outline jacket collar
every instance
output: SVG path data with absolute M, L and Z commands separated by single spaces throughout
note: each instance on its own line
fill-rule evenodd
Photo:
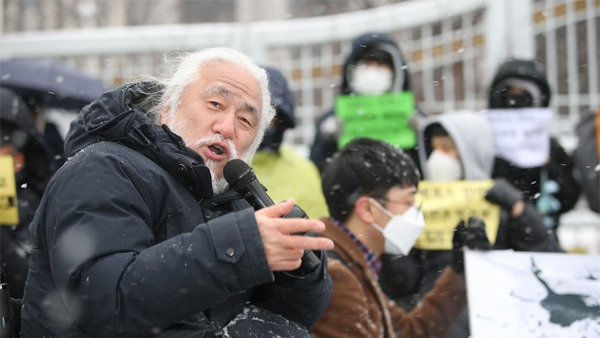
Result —
M 143 154 L 165 169 L 185 186 L 199 202 L 213 196 L 210 170 L 206 167 L 201 156 L 186 146 L 181 138 L 170 130 L 166 125 L 160 126 L 153 122 L 148 113 L 140 107 L 151 96 L 159 96 L 163 88 L 154 83 L 142 82 L 127 84 L 105 93 L 100 98 L 84 108 L 76 120 L 72 124 L 65 141 L 65 155 L 69 157 L 91 144 L 99 142 L 115 142 L 130 148 Z

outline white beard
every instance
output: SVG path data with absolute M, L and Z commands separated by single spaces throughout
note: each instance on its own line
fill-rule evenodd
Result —
M 238 159 L 239 157 L 237 150 L 233 142 L 229 139 L 224 138 L 219 134 L 217 134 L 212 137 L 202 138 L 195 141 L 187 147 L 195 149 L 203 146 L 207 144 L 218 142 L 226 142 L 229 147 L 230 153 L 227 161 L 234 159 Z M 229 186 L 228 183 L 222 175 L 222 172 L 219 176 L 214 172 L 216 164 L 213 160 L 205 159 L 205 164 L 209 169 L 211 173 L 211 181 L 214 195 L 217 195 L 222 193 L 227 190 Z
M 225 142 L 229 145 L 230 153 L 227 160 L 238 159 L 240 157 L 234 144 L 230 139 L 224 137 L 220 134 L 213 135 L 215 136 L 198 139 L 188 143 L 185 139 L 186 146 L 192 149 L 196 149 L 204 145 L 216 142 Z M 222 193 L 227 190 L 229 186 L 222 174 L 218 175 L 214 172 L 216 164 L 213 160 L 204 159 L 205 164 L 209 169 L 211 173 L 211 181 L 214 195 L 217 195 Z M 172 131 L 179 136 L 186 134 L 186 124 L 181 120 L 177 122 L 175 121 L 174 114 L 169 114 L 168 116 L 167 124 Z M 255 154 L 256 150 L 249 149 L 241 158 L 242 160 L 250 165 L 250 161 Z

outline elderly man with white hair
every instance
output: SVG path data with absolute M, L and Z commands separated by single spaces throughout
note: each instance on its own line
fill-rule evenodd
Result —
M 210 337 L 232 334 L 235 324 L 260 312 L 271 314 L 271 320 L 246 328 L 285 333 L 310 328 L 327 307 L 332 288 L 322 250 L 330 250 L 334 245 L 329 239 L 298 235 L 305 232 L 320 232 L 325 228 L 321 221 L 301 218 L 281 218 L 295 207 L 292 199 L 256 211 L 237 192 L 229 189 L 223 174 L 224 165 L 235 157 L 250 162 L 273 116 L 266 72 L 245 55 L 227 48 L 210 48 L 183 56 L 171 77 L 165 80 L 131 83 L 106 93 L 85 108 L 72 124 L 66 139 L 65 154 L 69 159 L 55 175 L 48 187 L 31 227 L 34 244 L 32 252 L 22 315 L 22 337 L 119 337 L 160 336 Z M 319 264 L 309 271 L 299 269 L 304 252 L 311 250 L 320 258 Z

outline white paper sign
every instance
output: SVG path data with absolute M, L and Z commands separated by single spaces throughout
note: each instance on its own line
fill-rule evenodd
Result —
M 495 152 L 496 156 L 503 158 L 523 168 L 529 168 L 543 165 L 548 159 L 550 150 L 549 128 L 552 117 L 552 111 L 548 108 L 526 108 L 522 109 L 492 109 L 485 112 L 486 117 L 490 123 L 493 132 Z
M 514 252 L 509 250 L 483 252 L 477 251 L 467 251 L 465 255 L 465 264 L 470 326 L 473 338 L 538 337 L 600 337 L 600 256 L 553 253 Z

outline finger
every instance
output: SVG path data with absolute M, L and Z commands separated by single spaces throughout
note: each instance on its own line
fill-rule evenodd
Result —
M 297 269 L 301 266 L 302 260 L 300 259 L 296 259 L 294 260 L 287 260 L 278 262 L 269 267 L 271 271 L 292 271 Z
M 293 249 L 285 247 L 280 247 L 280 248 L 272 250 L 266 254 L 269 261 L 278 262 L 287 261 L 301 259 L 306 251 L 300 248 Z
M 322 237 L 317 237 L 297 235 L 291 235 L 281 238 L 280 242 L 282 246 L 292 249 L 317 250 L 331 250 L 334 248 L 334 244 L 332 240 L 328 238 Z
M 280 219 L 277 223 L 278 228 L 281 233 L 288 234 L 300 233 L 311 232 L 321 232 L 325 230 L 325 226 L 324 223 L 318 220 L 302 219 Z
M 294 199 L 290 199 L 285 201 L 277 203 L 273 205 L 259 210 L 257 213 L 264 215 L 271 218 L 278 218 L 283 216 L 289 213 L 293 208 L 295 204 Z
M 296 268 L 300 266 L 303 255 L 305 250 L 299 249 L 294 250 L 290 249 L 279 249 L 274 251 L 267 254 L 267 260 L 271 271 L 286 270 L 291 270 Z
M 485 224 L 483 220 L 479 218 L 475 217 L 469 217 L 468 222 L 468 226 L 471 228 L 481 228 L 485 229 Z

